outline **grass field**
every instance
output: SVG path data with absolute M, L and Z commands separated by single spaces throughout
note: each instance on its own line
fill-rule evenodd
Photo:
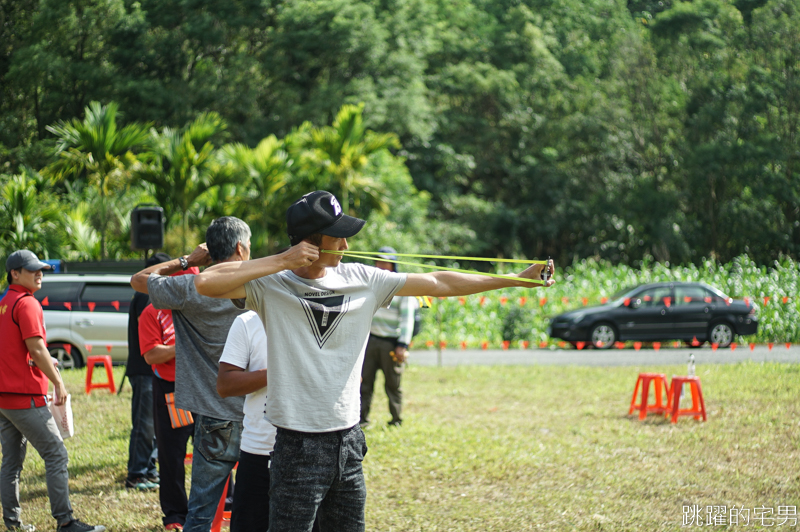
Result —
M 504 367 L 408 368 L 405 379 L 406 406 L 404 427 L 387 429 L 388 412 L 383 392 L 376 393 L 373 414 L 374 424 L 366 429 L 369 452 L 364 463 L 368 487 L 367 531 L 460 531 L 583 530 L 638 531 L 683 530 L 684 506 L 717 506 L 732 507 L 750 510 L 750 526 L 717 526 L 717 530 L 757 530 L 763 528 L 800 531 L 788 521 L 755 519 L 771 509 L 773 518 L 800 505 L 800 366 L 792 364 L 698 365 L 709 417 L 707 424 L 683 417 L 675 426 L 652 414 L 644 423 L 627 414 L 633 388 L 639 370 L 682 374 L 686 367 L 600 368 L 564 367 Z M 99 390 L 87 397 L 83 392 L 84 369 L 66 373 L 76 419 L 76 436 L 68 441 L 72 500 L 78 518 L 108 526 L 111 531 L 161 531 L 157 493 L 128 492 L 121 486 L 126 473 L 130 386 L 118 397 Z M 22 484 L 23 518 L 43 530 L 52 530 L 41 458 L 29 447 Z M 114 370 L 118 383 L 123 368 Z

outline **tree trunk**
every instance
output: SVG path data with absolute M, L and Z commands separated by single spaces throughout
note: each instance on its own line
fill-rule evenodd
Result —
M 38 140 L 42 140 L 44 135 L 44 125 L 42 124 L 41 113 L 39 103 L 39 88 L 37 84 L 34 88 L 34 111 L 36 123 L 37 135 Z
M 349 198 L 348 183 L 346 178 L 341 181 L 341 193 L 342 209 L 345 214 L 352 215 L 350 208 L 349 202 Z
M 107 226 L 106 197 L 104 189 L 105 183 L 105 176 L 102 176 L 100 182 L 100 201 L 101 223 L 100 231 L 101 235 L 101 248 L 100 252 L 102 261 L 106 258 L 106 236 Z
M 184 253 L 189 253 L 187 246 L 188 219 L 187 212 L 185 208 L 182 211 L 181 217 L 182 237 L 182 248 Z
M 716 259 L 717 255 L 716 251 L 717 237 L 715 210 L 717 201 L 715 187 L 716 178 L 712 175 L 709 175 L 709 185 L 710 190 L 709 201 L 710 230 L 711 232 L 710 253 L 712 257 Z

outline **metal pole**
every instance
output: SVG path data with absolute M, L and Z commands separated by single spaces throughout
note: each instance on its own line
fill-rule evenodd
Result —
M 442 343 L 443 339 L 442 318 L 442 313 L 441 302 L 437 307 L 438 336 L 437 357 L 437 366 L 442 368 Z

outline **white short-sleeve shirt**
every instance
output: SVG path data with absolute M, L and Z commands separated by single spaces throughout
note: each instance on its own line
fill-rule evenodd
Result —
M 220 361 L 250 371 L 266 369 L 268 365 L 266 332 L 256 312 L 249 311 L 237 317 L 231 326 Z M 252 454 L 267 455 L 272 452 L 276 435 L 276 428 L 265 418 L 265 413 L 268 389 L 265 387 L 246 395 L 243 408 L 244 412 L 243 429 L 241 440 L 241 449 Z
M 318 279 L 304 279 L 289 271 L 284 271 L 248 282 L 245 286 L 247 296 L 246 307 L 257 312 L 267 332 L 269 367 L 269 391 L 266 411 L 267 419 L 275 426 L 303 432 L 326 432 L 345 429 L 358 424 L 360 417 L 360 379 L 364 353 L 373 315 L 379 308 L 389 305 L 392 297 L 405 283 L 408 276 L 360 264 L 349 263 L 326 269 L 325 277 Z

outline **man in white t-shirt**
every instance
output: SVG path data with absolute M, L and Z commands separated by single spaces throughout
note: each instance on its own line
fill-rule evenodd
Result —
M 368 447 L 359 425 L 361 368 L 372 318 L 378 308 L 388 306 L 393 296 L 462 296 L 505 287 L 551 286 L 553 278 L 535 284 L 527 280 L 540 280 L 545 267 L 552 275 L 553 263 L 533 265 L 516 276 L 524 280 L 506 279 L 444 271 L 421 274 L 400 274 L 356 263 L 341 264 L 340 252 L 348 249 L 347 239 L 360 231 L 365 221 L 344 214 L 336 198 L 327 191 L 310 192 L 288 208 L 287 215 L 289 237 L 293 247 L 283 253 L 246 262 L 215 265 L 195 278 L 198 293 L 215 298 L 246 299 L 246 307 L 257 312 L 267 331 L 270 384 L 265 417 L 278 428 L 271 466 L 270 531 L 309 531 L 318 512 L 322 530 L 363 532 L 366 491 L 361 463 Z
M 250 311 L 237 317 L 232 324 L 221 356 L 216 389 L 221 397 L 245 395 L 243 427 L 230 526 L 231 532 L 267 532 L 269 521 L 265 516 L 264 507 L 269 501 L 269 462 L 275 439 L 276 428 L 265 419 L 265 407 L 267 396 L 267 340 L 263 325 L 255 312 Z

